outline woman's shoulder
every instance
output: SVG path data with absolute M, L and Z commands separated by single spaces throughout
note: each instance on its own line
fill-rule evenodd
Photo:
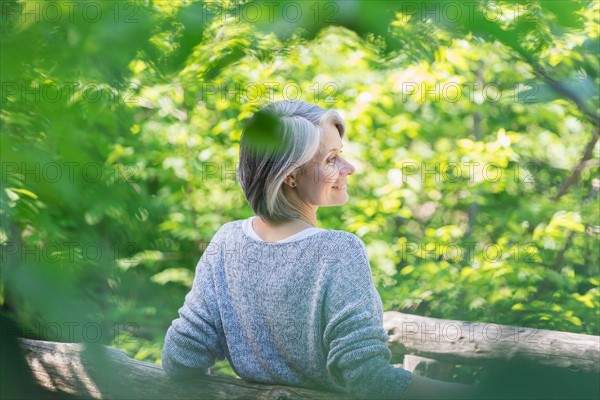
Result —
M 366 248 L 362 240 L 356 234 L 342 230 L 328 230 L 315 235 L 315 245 L 320 249 L 319 253 L 329 260 L 332 260 L 338 263 L 342 260 L 351 261 L 361 263 L 368 262 Z
M 233 221 L 225 222 L 219 227 L 213 236 L 211 240 L 213 243 L 225 241 L 234 237 L 241 229 L 242 224 L 243 220 L 235 220 Z
M 341 230 L 327 230 L 331 239 L 341 241 L 351 246 L 364 247 L 364 243 L 360 237 L 353 233 L 347 231 Z

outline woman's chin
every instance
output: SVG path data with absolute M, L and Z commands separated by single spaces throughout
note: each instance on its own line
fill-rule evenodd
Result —
M 347 203 L 349 199 L 349 197 L 346 193 L 341 199 L 337 199 L 331 202 L 330 206 L 339 206 L 343 205 Z M 342 197 L 341 195 L 340 197 Z

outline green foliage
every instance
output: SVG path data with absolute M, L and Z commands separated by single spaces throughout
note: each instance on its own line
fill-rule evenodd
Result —
M 252 215 L 234 176 L 243 121 L 255 110 L 272 100 L 297 98 L 340 110 L 348 123 L 345 153 L 358 169 L 348 184 L 350 200 L 346 206 L 319 209 L 320 226 L 354 232 L 366 242 L 373 273 L 386 308 L 435 317 L 483 321 L 599 335 L 599 216 L 598 144 L 568 193 L 556 199 L 560 185 L 568 179 L 598 126 L 598 2 L 482 2 L 459 18 L 448 18 L 442 2 L 413 2 L 410 9 L 397 2 L 336 1 L 302 6 L 303 17 L 295 23 L 281 16 L 281 8 L 274 8 L 274 22 L 239 17 L 254 4 L 163 2 L 101 2 L 102 16 L 92 22 L 76 8 L 72 19 L 66 17 L 70 2 L 53 2 L 63 8 L 63 18 L 25 16 L 20 7 L 32 1 L 2 4 L 2 164 L 1 221 L 3 313 L 9 313 L 34 336 L 49 338 L 49 329 L 32 329 L 36 324 L 95 323 L 101 328 L 100 342 L 121 348 L 137 359 L 159 361 L 163 336 L 192 282 L 194 268 L 209 240 L 223 223 Z M 59 341 L 90 340 L 90 333 L 76 328 L 73 336 L 50 337 Z M 222 362 L 213 371 L 232 374 Z

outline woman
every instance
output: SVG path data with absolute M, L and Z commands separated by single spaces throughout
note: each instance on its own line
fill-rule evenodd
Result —
M 235 372 L 243 379 L 271 384 L 292 385 L 344 392 L 363 398 L 465 397 L 467 389 L 463 386 L 419 377 L 389 364 L 391 354 L 386 344 L 388 337 L 382 326 L 383 313 L 381 300 L 373 284 L 365 246 L 358 237 L 348 232 L 316 228 L 317 207 L 344 205 L 349 198 L 345 188 L 356 168 L 341 156 L 345 125 L 339 114 L 308 103 L 296 101 L 281 101 L 269 105 L 256 113 L 245 126 L 240 145 L 240 162 L 238 172 L 242 189 L 256 217 L 227 223 L 219 229 L 199 261 L 193 286 L 166 335 L 162 356 L 163 367 L 170 376 L 183 377 L 206 372 L 216 359 L 227 358 Z

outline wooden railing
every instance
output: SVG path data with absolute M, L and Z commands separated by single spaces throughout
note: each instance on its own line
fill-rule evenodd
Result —
M 390 311 L 385 313 L 384 326 L 390 336 L 389 346 L 394 354 L 410 354 L 426 357 L 450 364 L 493 365 L 523 361 L 529 364 L 563 369 L 573 372 L 600 374 L 600 336 L 589 335 L 478 322 L 470 322 L 430 318 Z
M 492 324 L 437 319 L 386 311 L 383 324 L 390 336 L 389 346 L 394 354 L 404 355 L 403 367 L 417 374 L 450 381 L 456 364 L 488 366 L 527 364 L 564 371 L 565 376 L 586 376 L 585 383 L 591 385 L 585 393 L 595 393 L 594 383 L 588 377 L 597 377 L 600 372 L 600 337 L 596 336 Z M 35 380 L 46 392 L 55 393 L 55 398 L 72 395 L 76 398 L 113 399 L 229 399 L 342 399 L 348 396 L 300 388 L 258 384 L 228 377 L 208 376 L 182 382 L 169 379 L 160 366 L 131 359 L 119 350 L 102 346 L 103 351 L 96 351 L 78 343 L 60 343 L 19 339 L 19 344 Z

